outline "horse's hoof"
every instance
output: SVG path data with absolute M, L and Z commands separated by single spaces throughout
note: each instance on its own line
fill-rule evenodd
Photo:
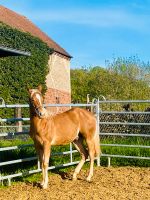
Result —
M 42 189 L 47 189 L 49 187 L 46 185 L 42 185 Z
M 91 178 L 87 177 L 86 181 L 90 183 L 91 182 Z
M 40 184 L 42 188 L 44 184 L 44 183 L 45 182 L 41 182 Z
M 72 180 L 72 181 L 76 181 L 77 179 L 77 177 L 73 177 Z
M 77 174 L 75 173 L 74 172 L 72 180 L 75 181 L 77 180 Z

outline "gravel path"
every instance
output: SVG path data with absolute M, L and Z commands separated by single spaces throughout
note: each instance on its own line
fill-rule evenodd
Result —
M 63 177 L 66 174 L 49 174 L 49 186 L 47 190 L 43 190 L 39 187 L 37 183 L 29 182 L 23 182 L 15 184 L 7 188 L 0 189 L 0 200 L 75 200 L 135 200 L 146 200 L 150 199 L 150 168 L 138 168 L 124 167 L 114 168 L 112 167 L 108 168 L 100 167 L 96 167 L 94 171 L 94 176 L 91 183 L 86 182 L 85 178 L 88 173 L 86 170 L 83 170 L 77 181 L 73 181 L 68 178 Z M 66 175 L 70 176 L 73 174 L 70 172 Z

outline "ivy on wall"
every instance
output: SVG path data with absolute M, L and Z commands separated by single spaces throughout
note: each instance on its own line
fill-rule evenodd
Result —
M 26 51 L 31 53 L 31 56 L 12 56 L 8 57 L 0 58 L 0 96 L 4 99 L 6 104 L 28 103 L 27 87 L 35 88 L 41 83 L 44 88 L 46 91 L 46 85 L 45 81 L 48 70 L 48 59 L 49 55 L 54 51 L 48 47 L 47 44 L 40 40 L 40 39 L 33 36 L 28 33 L 25 33 L 20 31 L 0 22 L 0 45 L 7 47 L 10 47 L 15 49 L 20 50 Z

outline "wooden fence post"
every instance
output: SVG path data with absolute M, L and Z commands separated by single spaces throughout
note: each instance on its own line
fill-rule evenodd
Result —
M 15 118 L 22 118 L 21 107 L 17 107 L 16 109 L 15 107 Z M 16 124 L 17 128 L 16 129 L 17 132 L 22 132 L 22 121 L 17 121 Z

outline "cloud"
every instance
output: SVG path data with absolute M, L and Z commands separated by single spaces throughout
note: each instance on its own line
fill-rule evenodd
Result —
M 81 9 L 57 10 L 34 11 L 27 13 L 27 15 L 31 20 L 43 22 L 52 22 L 67 23 L 84 25 L 96 27 L 109 28 L 115 27 L 126 28 L 141 30 L 144 29 L 144 30 L 149 28 L 147 27 L 150 27 L 150 19 L 149 21 L 150 15 L 148 14 L 138 14 L 124 9 L 116 8 L 118 9 L 112 8 L 102 8 L 98 9 Z
M 52 9 L 45 8 L 47 9 L 41 8 L 40 10 L 37 6 L 35 9 L 31 9 L 32 7 L 28 6 L 23 0 L 22 4 L 16 5 L 17 4 L 11 5 L 11 9 L 29 18 L 31 21 L 43 23 L 55 23 L 64 24 L 62 23 L 69 24 L 80 25 L 98 28 L 122 28 L 134 30 L 142 32 L 150 32 L 150 15 L 148 11 L 149 7 L 142 4 L 138 4 L 130 5 L 129 7 L 117 6 L 103 6 L 96 8 L 90 7 L 92 8 L 76 8 L 78 7 L 72 8 L 73 7 L 67 8 L 58 8 Z M 139 9 L 136 9 L 138 5 Z M 142 5 L 142 10 L 141 8 Z

